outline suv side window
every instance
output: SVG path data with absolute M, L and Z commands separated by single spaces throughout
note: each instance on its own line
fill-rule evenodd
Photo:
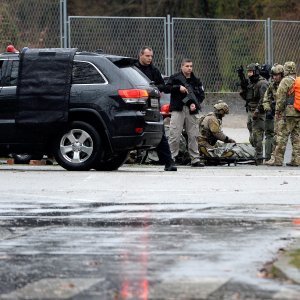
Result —
M 17 82 L 18 74 L 19 61 L 17 60 L 1 60 L 0 63 L 0 74 L 1 86 L 5 87 L 6 86 L 16 86 Z
M 74 61 L 72 75 L 72 83 L 75 84 L 101 84 L 106 83 L 106 81 L 103 76 L 100 72 L 92 63 L 80 61 Z

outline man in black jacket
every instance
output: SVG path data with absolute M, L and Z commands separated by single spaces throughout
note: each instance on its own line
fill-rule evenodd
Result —
M 204 94 L 204 90 L 201 82 L 192 72 L 193 65 L 191 59 L 183 59 L 181 63 L 181 72 L 175 74 L 170 77 L 166 85 L 166 91 L 171 93 L 170 111 L 171 111 L 170 133 L 169 142 L 172 158 L 175 159 L 178 154 L 179 150 L 180 137 L 184 124 L 188 137 L 188 148 L 192 167 L 203 167 L 204 165 L 200 160 L 197 140 L 199 135 L 199 130 L 196 116 L 200 110 L 200 105 L 203 101 L 205 97 Z
M 152 63 L 153 55 L 153 50 L 149 47 L 143 47 L 139 53 L 139 61 L 134 65 L 139 69 L 156 85 L 161 93 L 165 88 L 165 84 L 160 72 Z M 159 159 L 159 161 L 165 164 L 164 171 L 177 171 L 177 167 L 176 167 L 172 158 L 168 141 L 166 136 L 164 131 L 161 141 L 156 149 Z

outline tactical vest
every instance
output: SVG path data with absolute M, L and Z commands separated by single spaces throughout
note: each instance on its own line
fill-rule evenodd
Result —
M 259 92 L 261 84 L 262 84 L 265 82 L 267 83 L 265 79 L 261 77 L 260 77 L 258 81 L 255 83 L 250 83 L 247 88 L 246 100 L 247 106 L 251 111 L 252 111 L 256 109 L 258 104 L 260 101 L 261 96 Z M 263 112 L 263 109 L 262 110 Z
M 272 82 L 269 87 L 268 94 L 268 96 L 270 100 L 270 106 L 273 117 L 275 116 L 276 99 L 275 99 L 274 95 L 275 95 L 279 85 L 279 82 Z
M 208 143 L 213 146 L 214 145 L 215 145 L 218 140 L 211 132 L 206 126 L 208 124 L 204 124 L 204 120 L 207 116 L 211 116 L 215 114 L 212 112 L 211 112 L 209 113 L 203 117 L 200 118 L 199 126 L 200 136 L 200 141 L 202 137 L 202 139 L 207 140 Z M 221 120 L 217 119 L 220 125 L 221 127 Z
M 288 95 L 286 99 L 286 105 L 294 105 L 294 102 L 295 94 L 293 91 L 292 93 L 288 93 Z
M 294 87 L 293 85 L 291 89 L 288 93 L 288 95 L 286 99 L 286 105 L 294 105 L 295 98 L 295 94 Z M 291 79 L 294 81 L 295 81 L 295 78 L 294 78 L 290 76 L 287 77 Z

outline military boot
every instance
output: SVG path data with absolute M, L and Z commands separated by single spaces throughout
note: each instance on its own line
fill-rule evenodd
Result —
M 265 165 L 270 166 L 282 166 L 282 163 L 280 163 L 277 161 L 276 160 L 273 156 L 272 158 L 264 163 Z
M 299 167 L 300 165 L 295 163 L 296 162 L 290 161 L 292 162 L 286 163 L 286 166 L 297 167 Z

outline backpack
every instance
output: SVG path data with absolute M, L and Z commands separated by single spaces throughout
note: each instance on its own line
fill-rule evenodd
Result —
M 300 111 L 300 77 L 296 77 L 294 84 L 294 105 L 293 103 L 294 108 L 298 111 Z

